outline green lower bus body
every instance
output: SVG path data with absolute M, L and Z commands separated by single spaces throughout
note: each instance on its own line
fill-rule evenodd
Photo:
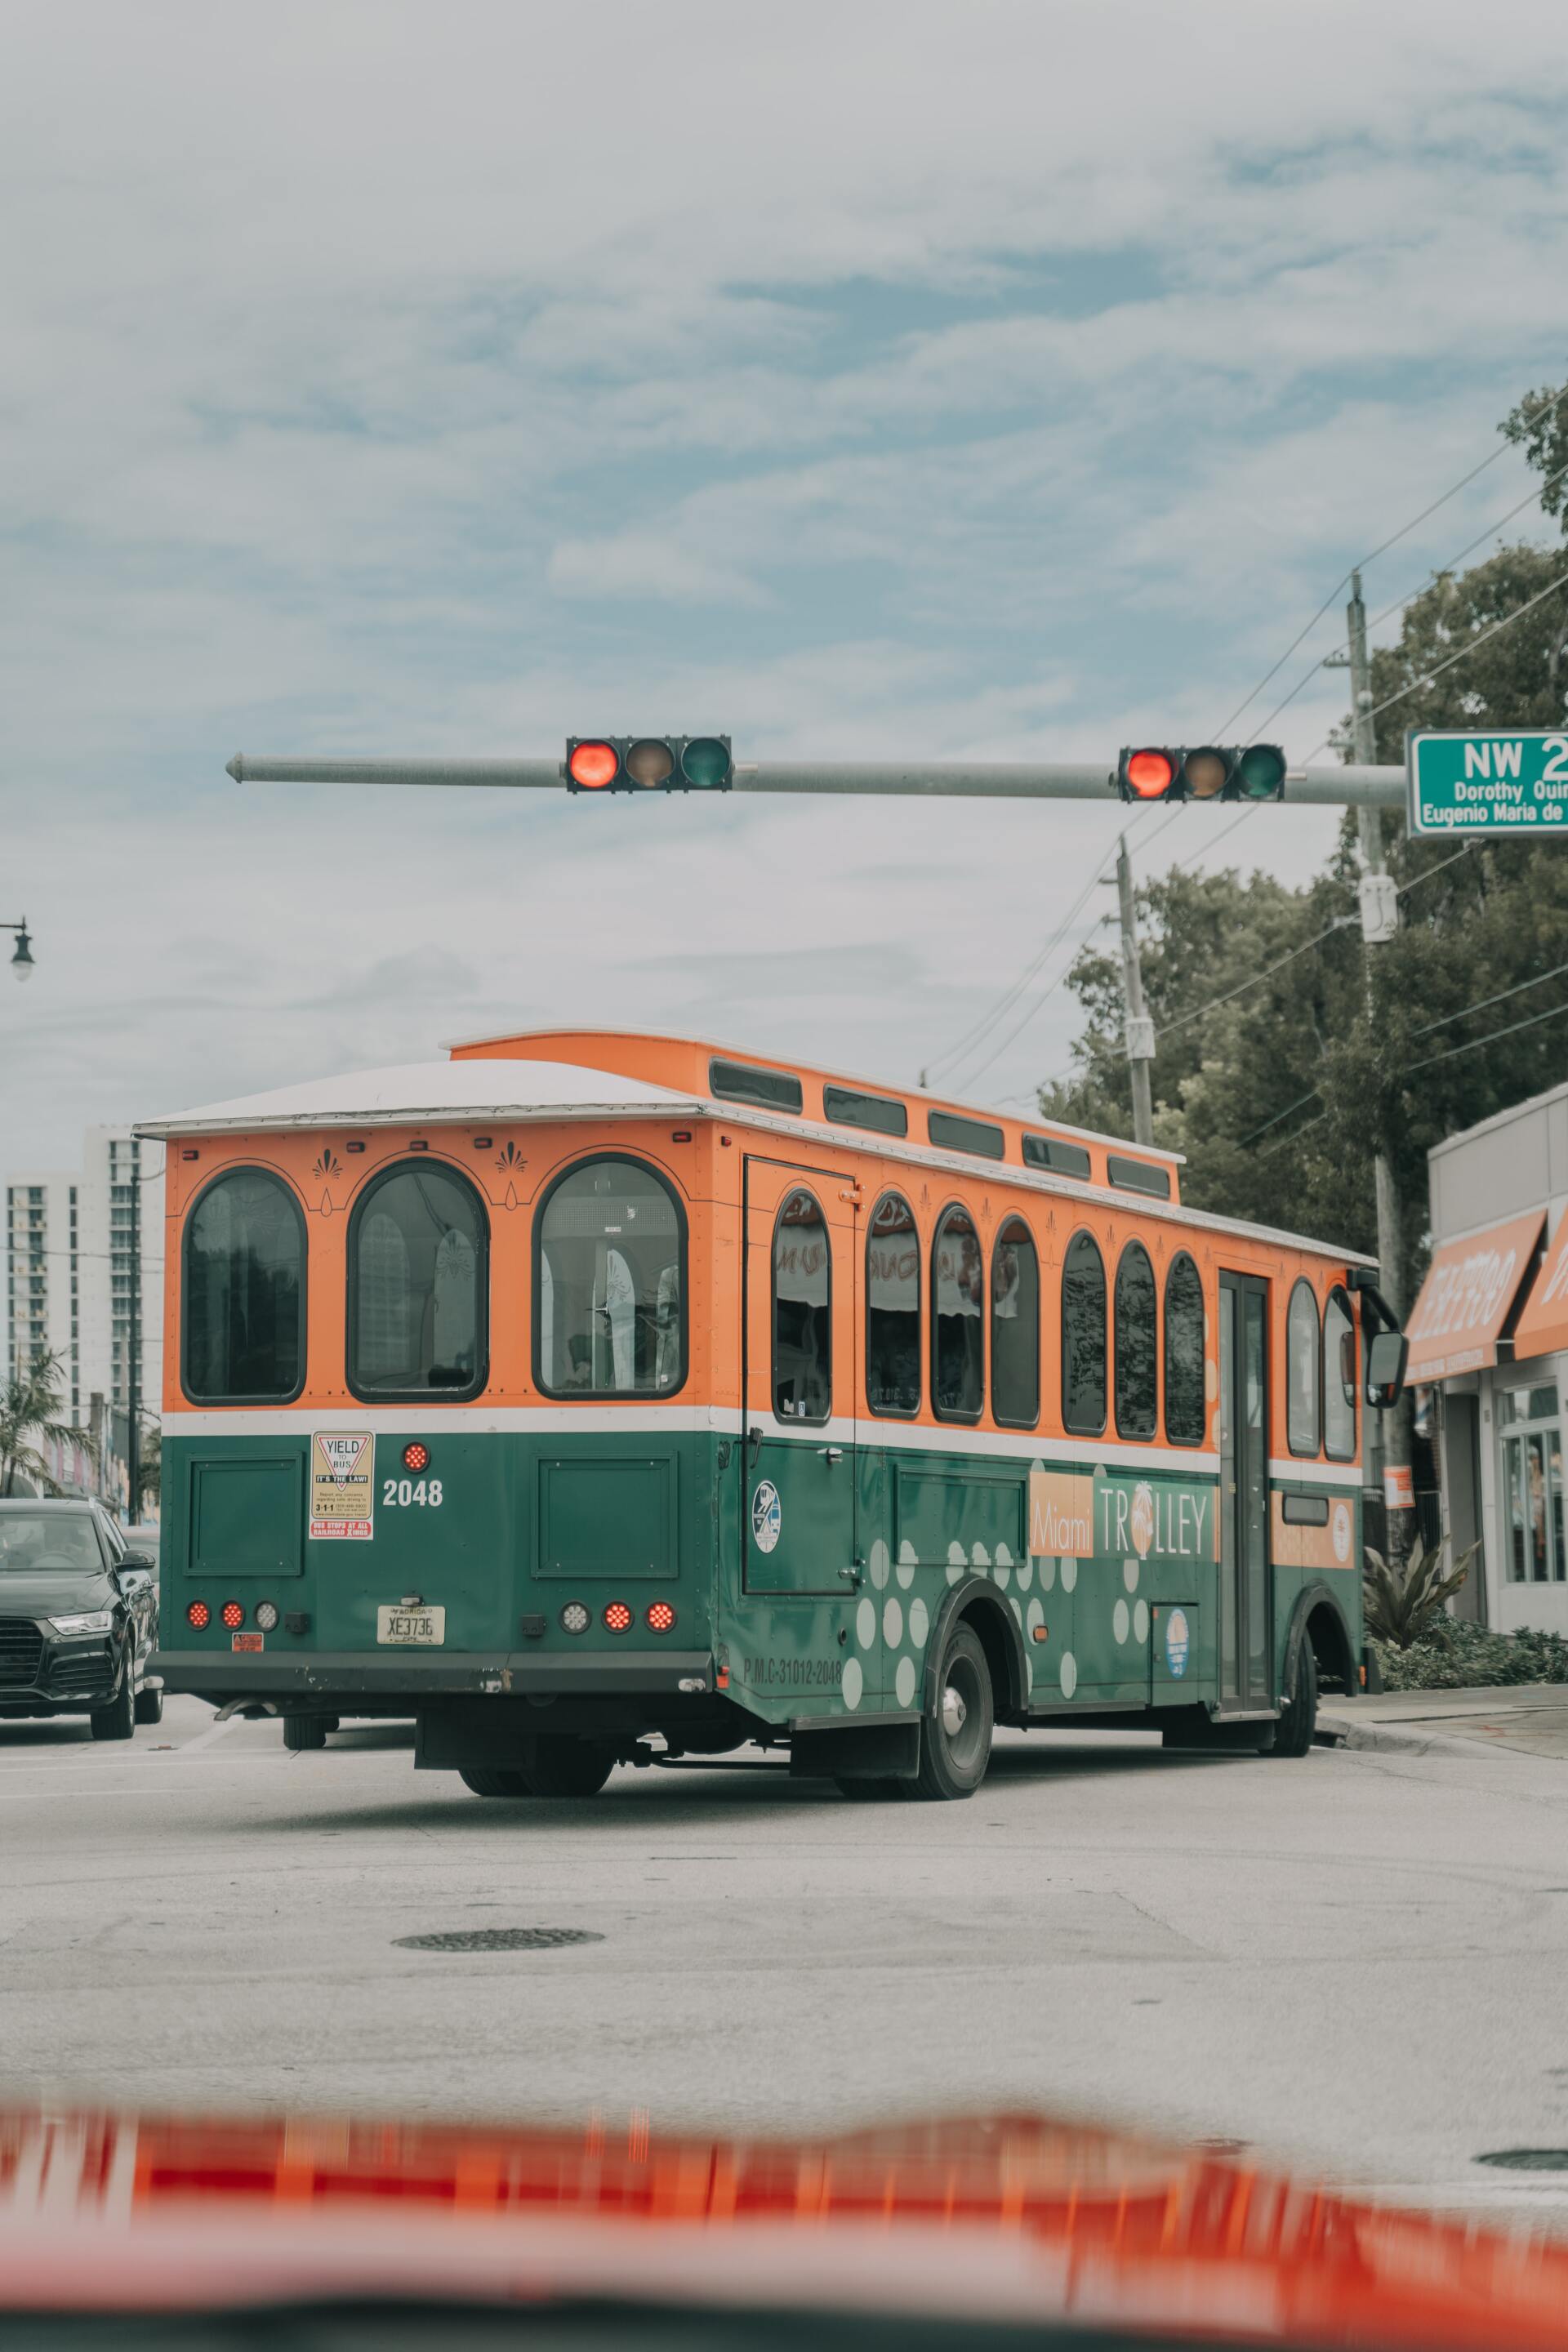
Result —
M 371 1536 L 329 1538 L 310 1533 L 310 1430 L 164 1440 L 161 1676 L 166 1689 L 299 1717 L 414 1717 L 420 1767 L 502 1769 L 546 1735 L 592 1739 L 641 1761 L 655 1733 L 669 1756 L 718 1755 L 751 1741 L 789 1746 L 795 1771 L 908 1779 L 940 1699 L 941 1661 L 955 1623 L 969 1622 L 985 1649 L 998 1724 L 1143 1725 L 1196 1736 L 1249 1725 L 1263 1742 L 1310 1647 L 1319 1689 L 1354 1695 L 1362 1681 L 1360 1492 L 1352 1464 L 1340 1483 L 1274 1481 L 1250 1528 L 1227 1542 L 1217 1477 L 1120 1465 L 1114 1452 L 1006 1456 L 914 1444 L 830 1443 L 823 1430 L 512 1433 L 442 1424 L 418 1424 L 430 1460 L 417 1479 L 403 1468 L 404 1431 L 376 1435 Z M 1030 1553 L 1031 1470 L 1074 1475 L 1092 1500 L 1092 1555 Z M 1329 1565 L 1290 1566 L 1271 1556 L 1276 1496 L 1314 1523 L 1333 1510 L 1346 1557 Z M 377 1636 L 383 1610 L 442 1611 L 440 1643 L 405 1647 Z M 198 1631 L 187 1612 L 199 1601 L 209 1617 Z

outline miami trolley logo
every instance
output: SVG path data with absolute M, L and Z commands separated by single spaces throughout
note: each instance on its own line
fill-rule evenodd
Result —
M 374 1530 L 374 1433 L 331 1431 L 313 1433 L 311 1440 L 309 1536 L 313 1539 L 371 1540 Z
M 782 1530 L 782 1506 L 776 1486 L 770 1480 L 763 1480 L 756 1488 L 752 1500 L 751 1521 L 753 1542 L 760 1552 L 769 1554 L 776 1548 Z
M 1155 1508 L 1152 1490 L 1147 1483 L 1140 1483 L 1132 1495 L 1130 1520 L 1130 1531 L 1133 1549 L 1141 1560 L 1147 1558 L 1155 1537 Z
M 1183 1678 L 1186 1672 L 1190 1652 L 1190 1626 L 1185 1612 L 1180 1607 L 1173 1607 L 1167 1616 L 1165 1627 L 1165 1646 L 1169 1672 L 1173 1678 Z

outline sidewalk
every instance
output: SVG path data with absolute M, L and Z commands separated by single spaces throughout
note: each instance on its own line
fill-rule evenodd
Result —
M 1318 1738 L 1325 1744 L 1409 1753 L 1463 1751 L 1480 1742 L 1568 1761 L 1568 1685 L 1551 1684 L 1385 1693 L 1352 1701 L 1328 1697 L 1320 1704 Z

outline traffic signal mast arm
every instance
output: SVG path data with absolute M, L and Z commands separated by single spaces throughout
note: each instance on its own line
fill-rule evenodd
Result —
M 1105 799 L 1117 792 L 1117 769 L 1110 763 L 875 762 L 871 763 L 764 761 L 734 764 L 730 789 L 737 793 L 1028 799 Z M 561 791 L 566 788 L 563 761 L 556 758 L 513 760 L 288 759 L 236 754 L 226 771 L 237 782 L 482 787 Z M 1405 808 L 1406 793 L 1405 766 L 1330 765 L 1287 771 L 1280 797 L 1290 803 Z

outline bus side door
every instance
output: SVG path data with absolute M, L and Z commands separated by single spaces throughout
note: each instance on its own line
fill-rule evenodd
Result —
M 744 1590 L 749 1593 L 833 1595 L 848 1601 L 856 1588 L 858 1470 L 855 1434 L 860 1247 L 859 1192 L 855 1178 L 748 1156 L 743 1171 L 744 1266 L 742 1287 L 743 1507 Z

